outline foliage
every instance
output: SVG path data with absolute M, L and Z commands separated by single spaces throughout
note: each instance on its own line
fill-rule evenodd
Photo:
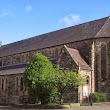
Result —
M 31 98 L 35 103 L 36 101 L 36 100 L 41 102 L 41 104 L 46 104 L 50 102 L 51 103 L 59 103 L 61 104 L 62 97 L 64 92 L 70 88 L 71 87 L 75 88 L 76 87 L 81 85 L 82 83 L 83 78 L 78 74 L 69 70 L 64 70 L 63 68 L 57 67 L 54 69 L 52 64 L 46 57 L 41 54 L 37 54 L 33 56 L 32 59 L 27 65 L 24 76 L 24 83 L 28 91 Z
M 26 70 L 24 76 L 24 83 L 29 93 L 30 96 L 31 94 L 32 98 L 33 96 L 35 100 L 38 99 L 40 100 L 42 104 L 48 103 L 49 98 L 50 94 L 53 89 L 53 87 L 55 75 L 54 72 L 55 74 L 54 69 L 52 63 L 44 56 L 40 54 L 37 54 L 33 56 L 31 61 L 27 64 Z
M 67 90 L 71 87 L 75 88 L 76 87 L 82 85 L 83 81 L 83 79 L 80 75 L 75 72 L 68 70 L 64 70 L 63 68 L 57 67 L 55 72 L 56 72 L 55 76 L 56 75 L 55 77 L 56 83 L 55 83 L 59 93 L 60 93 L 60 105 L 61 103 L 62 97 L 65 91 L 66 93 L 66 89 Z
M 50 97 L 50 104 L 59 104 L 59 102 L 60 104 L 59 93 L 56 87 L 54 87 L 53 91 L 52 89 L 49 99 Z
M 95 102 L 104 102 L 106 98 L 106 95 L 103 93 L 94 92 L 96 93 L 92 93 L 92 101 Z

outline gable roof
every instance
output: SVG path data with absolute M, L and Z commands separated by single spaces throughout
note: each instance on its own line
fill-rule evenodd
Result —
M 89 66 L 83 59 L 79 53 L 79 51 L 77 49 L 69 48 L 65 45 L 64 46 L 68 52 L 71 56 L 74 61 L 80 68 L 82 70 L 92 71 L 92 70 Z
M 73 42 L 87 39 L 94 38 L 95 36 L 99 31 L 105 23 L 107 21 L 108 17 L 107 17 L 105 18 L 104 18 L 96 20 L 89 22 L 74 26 L 63 29 L 56 31 L 41 35 L 37 36 L 31 38 L 16 42 L 0 47 L 0 57 L 14 54 L 19 53 L 25 52 L 28 51 L 40 49 L 53 46 L 69 43 L 69 42 Z
M 110 18 L 108 19 L 107 20 L 103 26 L 100 30 L 96 35 L 95 38 L 102 37 L 110 37 Z

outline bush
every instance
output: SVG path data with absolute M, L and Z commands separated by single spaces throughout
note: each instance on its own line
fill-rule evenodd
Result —
M 104 93 L 100 93 L 96 92 L 92 94 L 92 101 L 97 103 L 98 102 L 105 102 L 106 98 L 106 94 Z
M 49 99 L 50 97 L 50 104 L 53 104 L 51 103 L 55 104 L 59 104 L 60 102 L 59 93 L 57 89 L 58 88 L 54 88 L 52 89 Z

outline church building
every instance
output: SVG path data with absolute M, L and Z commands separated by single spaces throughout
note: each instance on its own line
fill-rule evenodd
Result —
M 110 18 L 108 17 L 104 17 L 106 18 L 103 18 L 92 21 L 74 26 L 66 28 L 52 32 L 44 34 L 27 39 L 12 43 L 11 44 L 3 45 L 0 48 L 0 103 L 10 103 L 14 104 L 22 103 L 21 100 L 24 94 L 25 88 L 23 82 L 23 76 L 27 62 L 31 59 L 33 55 L 37 53 L 41 53 L 44 55 L 55 65 L 59 64 L 62 68 L 69 69 L 78 73 L 79 74 L 83 75 L 87 75 L 87 83 L 81 87 L 78 88 L 78 93 L 82 94 L 81 97 L 87 96 L 91 93 L 96 92 L 100 92 L 109 93 L 110 91 Z

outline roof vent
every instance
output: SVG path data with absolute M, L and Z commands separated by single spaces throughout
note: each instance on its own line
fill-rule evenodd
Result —
M 2 41 L 0 41 L 0 48 L 2 45 Z

